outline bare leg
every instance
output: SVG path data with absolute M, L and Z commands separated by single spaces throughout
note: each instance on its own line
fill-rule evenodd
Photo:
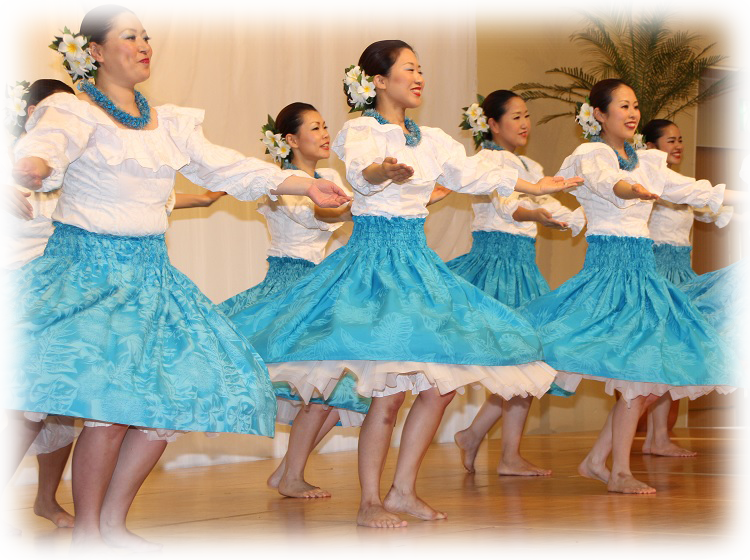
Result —
M 110 546 L 146 551 L 160 550 L 160 546 L 149 542 L 128 531 L 126 527 L 126 518 L 130 507 L 138 491 L 146 478 L 158 461 L 167 445 L 166 440 L 149 441 L 147 434 L 131 427 L 124 436 L 114 471 L 101 507 L 100 520 L 101 537 Z
M 383 397 L 374 397 L 361 429 L 358 444 L 358 470 L 361 489 L 361 500 L 357 518 L 358 525 L 383 528 L 405 527 L 407 522 L 386 511 L 380 496 L 380 482 L 398 412 L 405 398 L 403 392 Z
M 578 468 L 578 473 L 585 477 L 598 480 L 607 484 L 610 477 L 610 472 L 606 465 L 607 459 L 612 450 L 612 424 L 615 407 L 623 400 L 618 399 L 610 412 L 600 433 L 591 450 Z
M 338 409 L 334 408 L 329 408 L 328 416 L 327 416 L 316 437 L 312 448 L 315 449 L 322 440 L 339 421 L 340 418 Z M 267 480 L 267 485 L 272 488 L 278 488 L 286 466 L 286 453 L 280 464 Z
M 40 454 L 37 457 L 39 468 L 37 496 L 34 505 L 34 514 L 51 520 L 58 528 L 73 528 L 75 518 L 62 508 L 56 500 L 56 493 L 73 446 L 72 442 L 70 444 L 53 452 Z
M 102 507 L 113 473 L 117 464 L 121 445 L 128 429 L 125 425 L 116 424 L 111 426 L 84 427 L 79 436 L 73 455 L 72 488 L 76 519 L 73 537 L 73 545 L 95 545 L 103 543 L 100 532 L 100 519 Z
M 608 491 L 630 494 L 639 494 L 656 493 L 655 489 L 642 482 L 635 479 L 630 470 L 630 455 L 638 421 L 644 409 L 656 399 L 640 396 L 631 400 L 629 408 L 622 397 L 614 406 L 612 418 L 612 468 L 607 485 Z
M 662 456 L 679 457 L 693 457 L 697 455 L 697 452 L 681 448 L 672 442 L 669 436 L 669 416 L 673 401 L 668 392 L 659 398 L 649 409 L 648 414 L 648 428 L 646 438 L 642 450 L 643 454 L 650 454 Z
M 405 513 L 426 520 L 435 520 L 448 518 L 446 514 L 435 510 L 417 496 L 415 487 L 418 470 L 441 421 L 444 411 L 455 395 L 454 391 L 441 396 L 437 388 L 421 391 L 416 399 L 405 422 L 393 484 L 383 503 L 387 511 L 394 513 Z
M 468 472 L 475 473 L 474 463 L 479 447 L 482 441 L 492 427 L 500 418 L 503 412 L 503 399 L 495 394 L 490 394 L 478 412 L 471 424 L 467 429 L 457 432 L 454 437 L 454 441 L 459 448 L 463 466 Z
M 501 458 L 497 468 L 497 474 L 502 475 L 531 476 L 551 476 L 552 470 L 541 468 L 531 463 L 522 457 L 520 453 L 520 445 L 526 420 L 528 415 L 532 400 L 532 396 L 524 397 L 517 396 L 503 402 L 502 449 Z
M 331 497 L 329 493 L 304 481 L 304 472 L 307 461 L 315 445 L 315 440 L 329 413 L 322 404 L 310 404 L 303 407 L 298 413 L 293 422 L 290 434 L 289 444 L 285 459 L 285 468 L 278 486 L 279 493 L 287 497 L 300 498 L 312 498 Z
M 42 428 L 42 422 L 30 422 L 24 417 L 23 412 L 16 410 L 6 410 L 5 412 L 8 416 L 8 424 L 0 435 L 0 498 L 1 500 L 5 490 L 21 462 Z M 0 518 L 0 536 L 13 536 L 21 534 L 21 530 Z

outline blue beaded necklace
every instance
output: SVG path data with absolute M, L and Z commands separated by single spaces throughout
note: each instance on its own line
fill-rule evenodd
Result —
M 484 140 L 480 146 L 484 149 L 499 151 L 504 151 L 505 149 L 501 146 L 491 140 Z M 527 165 L 525 161 L 519 156 L 517 156 L 523 165 L 526 171 L 529 170 Z
M 135 101 L 141 116 L 136 117 L 120 109 L 102 92 L 89 81 L 82 80 L 79 86 L 79 90 L 87 93 L 94 102 L 108 114 L 118 122 L 129 128 L 136 129 L 142 129 L 148 125 L 150 121 L 150 107 L 148 102 L 144 96 L 139 92 L 135 90 Z
M 299 170 L 299 168 L 290 162 L 286 160 L 284 160 L 282 164 L 282 168 L 284 169 Z M 322 177 L 318 174 L 317 170 L 315 171 L 314 172 L 314 178 L 317 179 L 322 179 Z
M 613 149 L 617 157 L 620 169 L 628 171 L 632 171 L 638 166 L 639 160 L 636 150 L 629 142 L 625 142 L 624 147 L 627 157 L 627 159 L 623 158 L 618 151 Z M 604 140 L 598 135 L 594 135 L 589 139 L 594 142 L 600 142 L 604 143 Z
M 421 140 L 421 131 L 418 125 L 410 118 L 406 117 L 405 120 L 405 125 L 409 133 L 404 133 L 406 140 L 406 144 L 409 146 L 415 146 L 419 144 Z M 386 120 L 380 113 L 373 109 L 368 109 L 363 112 L 363 116 L 373 117 L 381 124 L 391 124 L 390 121 Z

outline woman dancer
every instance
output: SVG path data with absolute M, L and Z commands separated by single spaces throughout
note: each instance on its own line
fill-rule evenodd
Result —
M 723 206 L 718 213 L 703 209 L 697 209 L 685 204 L 679 205 L 659 200 L 654 205 L 649 221 L 650 236 L 654 241 L 654 253 L 657 272 L 675 284 L 680 286 L 696 277 L 691 265 L 691 253 L 692 247 L 691 234 L 694 220 L 714 224 L 721 229 L 728 224 L 733 214 L 733 207 Z M 672 442 L 669 436 L 670 423 L 669 418 L 673 408 L 676 416 L 677 410 L 669 394 L 664 394 L 649 408 L 647 422 L 647 433 L 642 449 L 643 453 L 663 456 L 682 457 L 694 457 L 697 453 L 679 446 Z M 642 129 L 644 141 L 648 149 L 657 149 L 667 153 L 667 165 L 671 168 L 680 164 L 683 150 L 683 142 L 680 130 L 673 122 L 665 119 L 655 119 L 646 124 Z
M 472 247 L 470 252 L 446 263 L 450 269 L 504 304 L 516 309 L 550 290 L 536 263 L 535 244 L 538 224 L 559 229 L 571 229 L 574 236 L 579 234 L 585 222 L 582 208 L 571 211 L 551 196 L 534 196 L 515 193 L 504 199 L 496 195 L 473 197 Z M 474 124 L 474 139 L 486 156 L 495 160 L 498 166 L 515 170 L 522 179 L 534 182 L 544 176 L 542 168 L 537 162 L 514 152 L 527 144 L 531 124 L 528 110 L 522 98 L 509 90 L 496 90 L 486 97 L 479 108 L 471 106 L 465 115 L 469 125 Z M 467 471 L 474 472 L 474 461 L 481 442 L 495 423 L 503 416 L 501 457 L 496 470 L 499 475 L 546 476 L 552 472 L 534 465 L 520 455 L 520 444 L 532 397 L 517 396 L 507 400 L 491 393 L 468 428 L 457 433 L 454 438 L 460 450 L 462 462 Z
M 551 384 L 553 373 L 542 361 L 535 335 L 522 317 L 452 273 L 426 244 L 423 229 L 426 206 L 436 183 L 457 191 L 486 195 L 497 189 L 508 196 L 514 188 L 535 194 L 557 191 L 567 187 L 561 179 L 544 178 L 535 184 L 517 178 L 516 172 L 503 170 L 480 157 L 467 158 L 463 146 L 438 129 L 417 126 L 404 112 L 421 104 L 424 81 L 416 56 L 408 43 L 394 40 L 374 42 L 361 54 L 359 66 L 349 69 L 346 80 L 350 106 L 372 109 L 362 117 L 348 121 L 334 141 L 333 150 L 346 164 L 348 180 L 355 192 L 352 207 L 354 230 L 348 244 L 330 255 L 284 295 L 252 308 L 252 341 L 269 363 L 275 379 L 288 381 L 305 400 L 317 393 L 326 396 L 348 369 L 358 377 L 358 394 L 373 398 L 359 437 L 359 472 L 362 494 L 357 523 L 372 527 L 401 527 L 407 524 L 397 516 L 402 512 L 428 521 L 447 517 L 417 497 L 415 486 L 418 469 L 454 391 L 470 384 L 483 385 L 507 398 L 517 395 L 542 395 Z M 417 395 L 405 422 L 394 482 L 384 501 L 380 495 L 380 480 L 396 417 L 408 389 Z
M 276 296 L 295 283 L 324 258 L 328 241 L 344 220 L 351 220 L 349 206 L 338 209 L 325 209 L 315 206 L 307 197 L 283 196 L 274 201 L 262 199 L 257 210 L 266 217 L 271 239 L 268 255 L 269 270 L 261 283 L 225 301 L 219 306 L 247 337 L 253 334 L 246 327 L 252 317 L 248 309 L 254 304 Z M 306 406 L 287 383 L 275 382 L 274 387 L 278 400 L 277 422 L 292 424 L 288 449 L 278 468 L 268 479 L 268 484 L 285 496 L 299 498 L 329 497 L 330 493 L 306 482 L 303 474 L 310 453 L 334 425 L 360 426 L 369 407 L 369 401 L 356 393 L 356 381 L 350 373 L 344 377 L 328 399 L 313 398 Z M 301 170 L 311 177 L 328 179 L 343 188 L 340 176 L 333 168 L 316 168 L 319 161 L 330 157 L 330 136 L 324 119 L 313 105 L 297 102 L 284 107 L 272 123 L 275 128 L 263 137 L 284 168 Z
M 671 202 L 718 209 L 724 197 L 724 188 L 681 176 L 666 167 L 666 153 L 656 150 L 635 151 L 630 144 L 641 116 L 634 91 L 621 80 L 609 79 L 598 82 L 590 91 L 590 106 L 584 106 L 578 118 L 592 135 L 593 142 L 581 145 L 562 163 L 561 175 L 582 175 L 586 183 L 573 191 L 586 212 L 588 249 L 583 270 L 559 288 L 535 300 L 522 309 L 536 327 L 543 343 L 545 359 L 559 371 L 556 381 L 563 389 L 574 390 L 582 376 L 605 382 L 607 393 L 621 392 L 592 450 L 578 468 L 580 475 L 605 482 L 609 491 L 624 493 L 654 493 L 655 489 L 636 479 L 630 471 L 630 451 L 641 412 L 659 396 L 669 391 L 673 397 L 696 397 L 716 389 L 727 393 L 734 382 L 720 362 L 727 351 L 716 333 L 679 289 L 656 273 L 647 224 L 653 202 L 659 196 Z M 585 118 L 592 107 L 595 124 Z M 612 456 L 612 471 L 605 465 L 610 452 Z
M 125 518 L 136 492 L 165 449 L 162 431 L 181 430 L 273 434 L 276 403 L 265 365 L 229 320 L 184 276 L 169 264 L 163 237 L 167 224 L 165 208 L 177 170 L 195 183 L 248 200 L 271 194 L 309 194 L 320 206 L 338 206 L 349 199 L 336 185 L 324 180 L 313 180 L 207 142 L 201 131 L 202 112 L 169 105 L 152 108 L 134 86 L 149 77 L 152 51 L 142 24 L 132 12 L 119 6 L 102 6 L 89 11 L 80 26 L 97 66 L 96 84 L 83 82 L 79 96 L 53 95 L 39 105 L 28 125 L 29 133 L 16 145 L 14 174 L 21 185 L 34 189 L 50 190 L 62 186 L 62 193 L 53 217 L 58 222 L 44 255 L 22 268 L 17 278 L 20 353 L 12 385 L 5 393 L 8 409 L 74 416 L 87 419 L 73 455 L 73 493 L 76 515 L 74 542 L 150 548 L 146 542 L 126 530 Z

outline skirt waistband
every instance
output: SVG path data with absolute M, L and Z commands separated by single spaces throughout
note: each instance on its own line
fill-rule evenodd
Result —
M 655 264 L 653 248 L 653 242 L 650 238 L 638 237 L 603 235 L 591 235 L 587 237 L 588 246 L 584 268 L 645 269 L 655 271 Z
M 653 250 L 656 261 L 658 265 L 667 266 L 674 266 L 691 268 L 691 258 L 692 246 L 678 246 L 665 243 L 661 244 L 654 244 Z
M 80 258 L 82 260 L 101 260 L 131 263 L 135 261 L 147 261 L 156 262 L 168 259 L 167 251 L 164 234 L 144 236 L 121 236 L 91 232 L 78 227 L 54 221 L 55 229 L 47 245 L 45 254 Z
M 347 246 L 365 245 L 371 247 L 415 245 L 427 247 L 424 229 L 425 218 L 411 218 L 376 216 L 353 216 L 354 224 L 352 234 Z
M 531 261 L 534 262 L 536 258 L 536 253 L 535 248 L 536 238 L 528 236 L 498 231 L 472 231 L 473 243 L 471 249 L 471 253 L 489 253 L 495 256 L 509 257 L 515 260 Z

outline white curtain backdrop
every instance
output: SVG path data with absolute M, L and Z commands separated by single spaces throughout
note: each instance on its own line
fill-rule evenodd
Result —
M 204 128 L 208 139 L 256 157 L 264 157 L 259 130 L 269 114 L 275 117 L 280 109 L 295 100 L 314 104 L 326 120 L 333 137 L 350 116 L 342 89 L 343 68 L 356 63 L 362 50 L 374 40 L 400 38 L 413 45 L 419 57 L 427 80 L 423 106 L 411 115 L 419 123 L 440 127 L 471 148 L 470 136 L 458 129 L 461 108 L 473 101 L 477 88 L 475 20 L 471 12 L 452 18 L 407 17 L 369 18 L 363 11 L 354 26 L 351 21 L 320 12 L 313 13 L 279 8 L 276 12 L 234 8 L 224 2 L 181 10 L 175 4 L 166 9 L 128 1 L 152 37 L 153 54 L 152 77 L 141 89 L 153 105 L 168 103 L 206 109 Z M 268 238 L 264 220 L 256 211 L 256 205 L 225 197 L 210 208 L 174 211 L 166 239 L 173 264 L 188 275 L 216 303 L 259 282 L 265 276 Z M 18 8 L 13 16 L 14 44 L 25 55 L 5 74 L 8 82 L 53 77 L 70 82 L 60 64 L 60 56 L 46 47 L 65 25 L 77 32 L 83 13 L 97 3 L 49 4 L 32 12 Z M 200 434 L 187 434 L 169 446 L 161 463 L 166 469 L 282 456 L 287 446 L 288 428 L 281 428 L 275 439 L 232 435 L 208 438 Z M 429 243 L 444 260 L 468 251 L 471 243 L 469 228 L 471 213 L 467 198 L 454 196 L 432 207 L 426 228 Z M 455 399 L 445 416 L 436 440 L 449 442 L 456 431 L 467 426 L 484 398 L 484 392 L 470 390 Z M 357 430 L 335 428 L 320 450 L 327 452 L 356 449 Z M 349 224 L 340 229 L 332 243 L 332 249 L 345 243 L 352 229 Z M 183 192 L 200 192 L 199 188 L 179 177 L 176 190 Z M 321 165 L 334 167 L 344 176 L 342 164 L 334 157 Z M 394 436 L 394 445 L 398 444 L 406 406 Z

